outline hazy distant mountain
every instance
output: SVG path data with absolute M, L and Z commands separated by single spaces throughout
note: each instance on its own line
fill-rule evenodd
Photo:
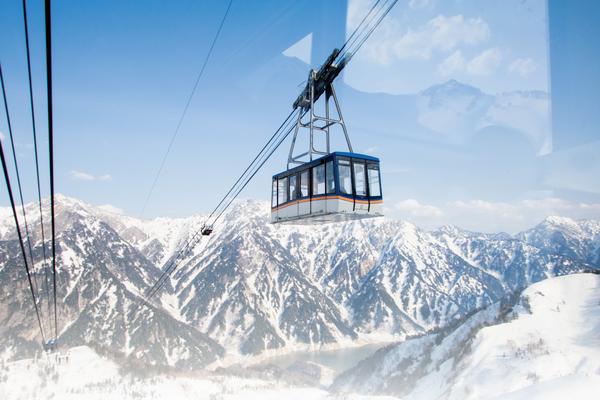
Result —
M 60 340 L 67 345 L 88 344 L 156 363 L 189 367 L 203 366 L 224 354 L 255 354 L 274 347 L 291 349 L 326 344 L 341 344 L 358 339 L 401 338 L 435 329 L 539 280 L 597 266 L 597 236 L 599 221 L 569 221 L 566 225 L 547 224 L 549 220 L 518 236 L 478 234 L 451 227 L 428 233 L 408 223 L 384 218 L 321 226 L 284 226 L 268 224 L 268 204 L 254 201 L 239 202 L 226 214 L 213 235 L 203 240 L 190 256 L 184 259 L 153 305 L 145 303 L 140 296 L 158 277 L 162 266 L 200 226 L 202 216 L 177 219 L 138 220 L 62 196 L 57 197 Z M 8 283 L 0 301 L 0 345 L 7 350 L 24 352 L 23 342 L 33 349 L 38 338 L 11 216 L 5 209 L 0 210 L 0 280 Z M 43 282 L 39 226 L 34 224 L 37 279 Z M 561 240 L 573 236 L 573 225 L 581 227 L 576 240 Z M 30 221 L 35 221 L 35 205 L 29 205 Z

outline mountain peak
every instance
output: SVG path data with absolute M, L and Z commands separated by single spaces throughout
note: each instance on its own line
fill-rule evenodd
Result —
M 542 221 L 541 225 L 562 226 L 576 226 L 578 222 L 571 218 L 558 216 L 548 216 Z
M 421 92 L 421 95 L 426 96 L 452 95 L 475 96 L 479 96 L 484 94 L 481 90 L 474 86 L 460 82 L 454 79 L 452 79 L 440 84 L 434 85 L 428 88 Z

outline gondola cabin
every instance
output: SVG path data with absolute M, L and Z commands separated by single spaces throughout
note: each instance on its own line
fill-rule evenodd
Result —
M 313 224 L 344 221 L 372 217 L 382 216 L 382 194 L 379 161 L 376 157 L 354 153 L 334 152 L 317 159 L 273 176 L 272 184 L 271 223 L 282 223 Z

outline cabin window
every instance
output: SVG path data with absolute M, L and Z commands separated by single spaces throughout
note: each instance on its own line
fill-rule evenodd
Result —
M 296 193 L 297 187 L 297 176 L 293 175 L 289 177 L 289 199 L 290 201 L 295 200 L 297 196 L 297 191 Z
M 326 163 L 325 171 L 326 169 L 326 184 L 327 194 L 334 193 L 335 193 L 335 182 L 333 166 L 333 161 L 330 161 Z
M 272 207 L 276 207 L 277 205 L 277 179 L 273 179 L 272 186 Z
M 307 169 L 306 171 L 302 171 L 300 174 L 300 196 L 304 198 L 309 196 L 309 172 Z
M 368 178 L 370 194 L 371 197 L 377 197 L 381 196 L 381 188 L 380 183 L 379 170 L 378 166 L 374 164 L 370 164 L 368 167 Z
M 325 194 L 325 166 L 326 165 L 323 164 L 313 167 L 313 195 L 318 195 Z
M 338 167 L 340 187 L 340 191 L 345 194 L 349 194 L 352 195 L 352 182 L 350 161 L 343 159 L 339 159 L 338 163 Z
M 365 164 L 361 162 L 356 162 L 355 160 L 354 165 L 355 190 L 357 196 L 366 196 L 366 183 L 365 168 Z
M 278 181 L 278 204 L 280 205 L 287 202 L 287 192 L 288 194 L 287 183 L 288 180 L 286 176 L 285 178 L 280 178 Z

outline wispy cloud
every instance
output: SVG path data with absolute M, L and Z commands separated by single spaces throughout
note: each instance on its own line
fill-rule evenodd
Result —
M 410 217 L 439 217 L 443 215 L 442 210 L 435 206 L 423 204 L 414 199 L 408 199 L 396 203 L 395 208 L 401 212 L 401 214 L 406 215 Z
M 472 229 L 492 232 L 497 231 L 505 231 L 513 233 L 530 228 L 549 216 L 558 216 L 579 219 L 600 219 L 600 203 L 586 203 L 551 197 L 538 199 L 527 199 L 511 202 L 497 202 L 478 199 L 463 201 L 456 201 L 448 203 L 444 208 L 449 218 L 450 223 Z
M 449 201 L 442 204 L 426 204 L 414 199 L 408 199 L 397 202 L 391 202 L 390 208 L 385 208 L 384 214 L 407 220 L 421 227 L 428 229 L 434 229 L 443 225 L 454 225 L 475 231 L 516 233 L 531 228 L 550 216 L 557 216 L 578 219 L 600 219 L 600 203 L 587 203 L 552 197 L 527 199 L 506 202 L 476 199 Z
M 108 181 L 112 180 L 112 178 L 110 174 L 99 175 L 95 175 L 85 172 L 76 170 L 72 170 L 70 173 L 72 179 L 76 180 L 85 181 Z
M 490 75 L 500 66 L 502 59 L 502 52 L 497 48 L 491 48 L 483 51 L 470 60 L 465 59 L 465 58 L 460 50 L 455 51 L 441 62 L 438 67 L 438 72 L 443 76 L 447 76 L 458 73 L 466 73 L 472 75 Z
M 574 202 L 558 198 L 547 198 L 543 199 L 529 199 L 511 203 L 503 202 L 492 202 L 483 200 L 455 201 L 449 205 L 457 209 L 480 214 L 488 214 L 502 218 L 510 218 L 520 220 L 525 219 L 532 214 L 541 216 L 539 218 L 557 214 L 564 216 L 570 216 L 575 218 L 596 217 L 600 214 L 600 204 L 596 203 L 590 203 Z
M 513 61 L 508 67 L 509 72 L 516 73 L 523 77 L 528 76 L 536 70 L 536 66 L 534 61 L 530 58 L 518 58 Z
M 502 52 L 497 48 L 492 48 L 485 50 L 481 53 L 473 58 L 467 65 L 467 72 L 474 75 L 489 75 L 493 73 L 497 68 L 500 64 L 502 60 Z
M 372 61 L 384 65 L 389 64 L 393 59 L 406 60 L 430 60 L 434 54 L 447 54 L 463 46 L 474 46 L 487 42 L 490 36 L 490 30 L 488 25 L 482 18 L 466 18 L 461 14 L 452 16 L 438 15 L 419 27 L 406 30 L 397 19 L 390 17 L 384 21 L 376 34 L 376 38 L 367 42 L 362 52 Z
M 438 66 L 438 72 L 443 76 L 449 76 L 458 72 L 461 72 L 465 69 L 466 61 L 460 50 L 456 50 L 450 55 L 441 62 Z

